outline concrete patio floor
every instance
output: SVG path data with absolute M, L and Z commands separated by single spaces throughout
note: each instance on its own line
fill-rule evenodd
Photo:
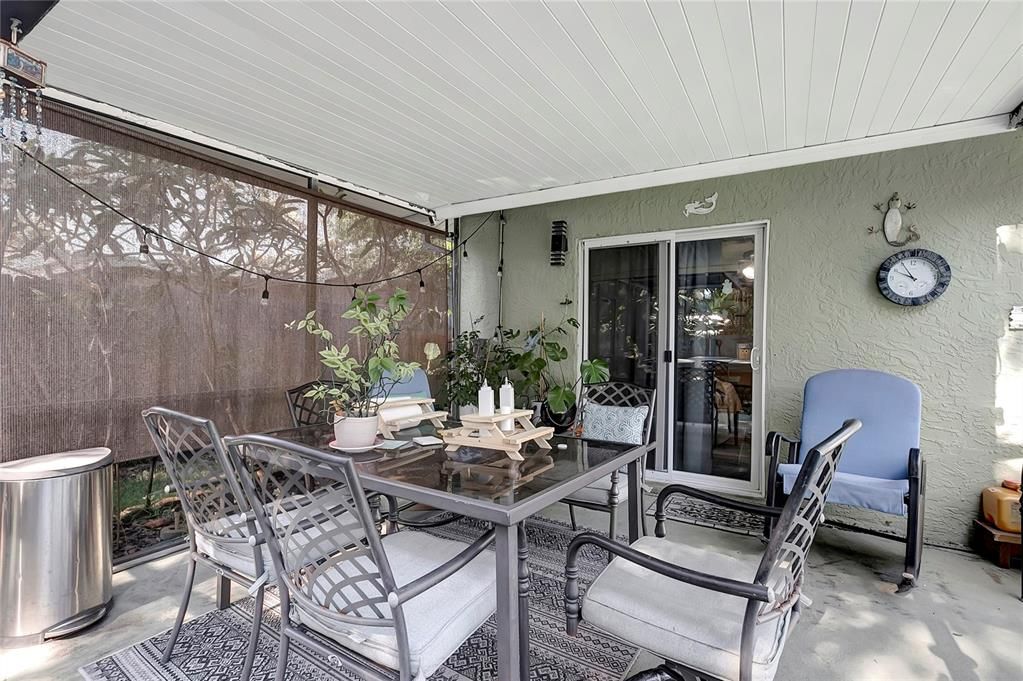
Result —
M 786 646 L 776 679 L 783 681 L 1023 681 L 1023 602 L 1019 601 L 1020 572 L 1001 569 L 972 554 L 928 547 L 924 554 L 924 570 L 920 586 L 907 594 L 894 594 L 894 581 L 900 569 L 901 545 L 881 539 L 826 528 L 821 530 L 811 556 L 806 592 L 814 601 L 794 630 Z M 114 575 L 115 605 L 105 621 L 77 636 L 30 648 L 0 652 L 0 679 L 7 681 L 38 680 L 69 681 L 78 678 L 77 668 L 170 627 L 177 608 L 185 570 L 185 556 L 179 553 Z M 723 545 L 759 541 L 752 538 L 670 522 L 670 537 L 690 543 Z M 211 572 L 199 573 L 188 617 L 194 617 L 213 608 L 215 587 Z M 580 510 L 579 522 L 592 527 L 606 527 L 606 515 Z M 660 663 L 648 654 L 639 655 L 633 673 Z M 567 512 L 559 505 L 544 513 L 550 518 L 567 521 Z M 238 598 L 244 590 L 235 589 Z

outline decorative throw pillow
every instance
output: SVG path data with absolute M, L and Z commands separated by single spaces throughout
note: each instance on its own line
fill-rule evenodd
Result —
M 644 427 L 649 408 L 645 406 L 633 407 L 611 406 L 585 402 L 582 412 L 582 438 L 628 444 L 643 444 L 645 440 Z

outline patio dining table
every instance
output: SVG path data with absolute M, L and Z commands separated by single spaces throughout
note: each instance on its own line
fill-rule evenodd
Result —
M 365 489 L 493 524 L 495 531 L 497 599 L 496 638 L 499 681 L 523 681 L 529 678 L 529 593 L 528 550 L 523 523 L 529 517 L 623 467 L 628 469 L 628 522 L 630 542 L 639 538 L 642 508 L 640 498 L 640 465 L 650 446 L 625 445 L 554 436 L 551 449 L 538 448 L 533 442 L 522 446 L 523 461 L 513 461 L 500 451 L 464 446 L 448 452 L 444 444 L 426 445 L 411 444 L 401 450 L 376 450 L 348 455 L 355 461 Z M 334 438 L 330 426 L 310 426 L 273 431 L 267 434 L 339 455 L 328 443 Z M 399 432 L 396 439 L 410 440 L 414 437 L 436 434 L 434 427 L 426 424 Z M 225 608 L 230 597 L 220 596 L 217 601 Z M 229 588 L 218 581 L 218 590 Z

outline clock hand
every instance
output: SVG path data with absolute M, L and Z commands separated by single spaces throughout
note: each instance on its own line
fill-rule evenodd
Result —
M 916 277 L 911 274 L 905 264 L 903 264 L 903 268 L 906 276 L 910 277 L 913 281 L 917 281 Z M 899 273 L 902 274 L 902 272 Z

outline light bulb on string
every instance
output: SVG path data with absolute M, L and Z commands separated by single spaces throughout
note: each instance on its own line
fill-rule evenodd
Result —
M 499 264 L 498 268 L 497 269 L 497 277 L 499 278 L 503 277 L 503 259 Z
M 139 253 L 143 255 L 149 254 L 150 251 L 147 239 L 148 239 L 149 230 L 142 230 L 142 238 L 141 242 L 139 246 Z
M 467 249 L 464 243 L 463 244 L 462 258 L 468 258 L 468 254 Z
M 354 302 L 357 300 L 358 284 L 354 284 L 353 286 L 352 299 L 350 299 Z
M 419 290 L 421 294 L 426 292 L 426 285 L 422 274 L 422 270 L 417 270 L 419 277 Z
M 268 285 L 270 279 L 268 275 L 263 275 L 264 281 L 264 288 L 262 292 L 261 297 L 260 304 L 264 306 L 268 305 L 269 298 L 269 294 Z

